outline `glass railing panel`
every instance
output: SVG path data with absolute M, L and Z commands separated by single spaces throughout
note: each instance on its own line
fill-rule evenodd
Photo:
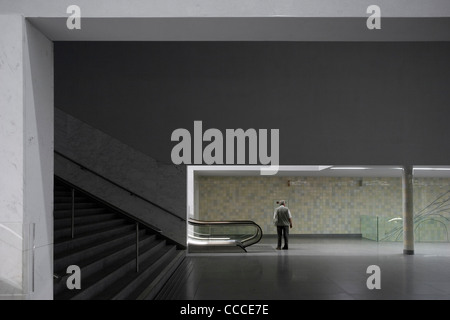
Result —
M 383 216 L 361 216 L 361 232 L 363 238 L 383 242 L 399 242 L 403 241 L 403 220 L 401 216 L 381 217 Z M 414 218 L 414 233 L 416 242 L 450 242 L 450 215 L 444 212 L 437 213 L 417 214 Z
M 379 241 L 392 242 L 396 242 L 403 241 L 403 221 L 402 217 L 398 216 L 392 217 L 378 217 L 378 235 Z
M 449 232 L 450 228 L 450 193 L 448 180 L 439 179 L 437 180 L 428 180 L 422 179 L 417 182 L 415 186 L 415 195 L 422 203 L 423 208 L 419 209 L 415 214 L 414 221 L 415 240 L 418 242 L 450 242 L 450 236 Z
M 360 217 L 361 221 L 361 230 L 362 238 L 369 239 L 369 240 L 378 241 L 378 217 L 376 216 L 371 216 L 363 215 Z
M 434 215 L 430 215 L 420 216 L 415 219 L 415 240 L 418 242 L 450 242 L 450 236 L 449 232 L 450 228 L 450 216 L 443 214 L 438 214 Z

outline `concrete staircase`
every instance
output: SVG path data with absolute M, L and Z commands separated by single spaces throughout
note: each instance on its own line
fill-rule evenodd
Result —
M 75 191 L 74 237 L 72 239 L 72 187 L 56 177 L 54 195 L 54 298 L 58 300 L 79 299 L 77 300 L 154 299 L 177 268 L 185 258 L 185 250 L 163 237 L 159 232 L 141 224 L 138 231 L 134 220 L 83 192 Z M 69 290 L 66 284 L 68 277 L 72 275 L 65 272 L 70 265 L 77 265 L 81 271 L 81 290 Z M 137 251 L 139 258 L 139 271 L 136 267 Z
M 156 296 L 153 300 L 193 300 L 194 296 L 192 292 L 187 292 L 189 278 L 194 268 L 192 261 L 186 257 L 169 279 L 165 285 Z

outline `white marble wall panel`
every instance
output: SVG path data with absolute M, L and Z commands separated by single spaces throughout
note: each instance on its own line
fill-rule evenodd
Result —
M 22 246 L 23 242 L 22 229 L 22 223 L 8 223 L 4 222 L 0 224 L 0 257 L 2 261 L 0 268 L 1 273 L 0 276 L 0 297 L 7 297 L 11 295 L 24 295 L 22 284 L 22 268 L 18 267 L 22 265 L 22 255 L 23 251 Z
M 34 248 L 24 247 L 24 261 L 23 268 L 25 283 L 31 299 L 53 299 L 53 293 L 53 158 L 54 135 L 53 68 L 53 43 L 26 20 L 24 60 L 25 72 L 25 127 L 24 148 L 25 152 L 24 209 L 24 225 L 34 225 L 32 244 Z M 34 257 L 31 261 L 28 257 Z
M 21 226 L 23 221 L 24 207 L 24 192 L 23 188 L 24 174 L 24 155 L 23 144 L 24 134 L 23 99 L 24 91 L 23 84 L 24 80 L 23 73 L 23 45 L 22 41 L 23 29 L 23 22 L 20 16 L 0 15 L 0 30 L 9 30 L 0 34 L 0 169 L 0 224 L 4 227 L 0 227 L 0 258 L 2 262 L 0 266 L 0 281 L 8 284 L 22 291 L 22 238 Z
M 25 199 L 25 209 L 24 224 L 36 223 L 36 247 L 53 244 L 53 170 L 54 122 L 53 83 L 53 43 L 26 21 L 26 45 L 24 65 L 26 69 L 25 78 L 25 119 L 26 127 L 24 140 L 26 180 L 24 185 Z
M 23 139 L 24 135 L 23 130 L 24 125 L 23 112 L 23 66 L 22 43 L 22 34 L 23 30 L 22 21 L 19 16 L 0 16 L 0 30 L 8 30 L 8 32 L 1 32 L 0 37 L 0 166 L 1 170 L 0 189 L 0 221 L 5 222 L 13 222 L 22 221 L 23 211 L 23 185 L 22 181 L 23 177 Z
M 21 16 L 17 15 L 0 15 L 0 30 L 8 30 L 0 33 L 0 210 L 0 285 L 8 291 L 14 290 L 10 297 L 25 299 L 51 299 L 53 295 L 52 285 L 53 280 L 52 270 L 53 208 L 53 60 L 52 43 Z M 36 284 L 35 280 L 36 270 L 40 272 L 40 281 Z M 29 232 L 34 225 L 32 236 Z

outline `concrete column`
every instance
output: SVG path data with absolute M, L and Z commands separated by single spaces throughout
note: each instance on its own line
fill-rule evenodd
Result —
M 23 48 L 22 37 L 23 33 L 22 20 L 21 16 L 0 16 L 0 30 L 8 30 L 8 32 L 0 32 L 0 169 L 0 260 L 0 298 L 13 294 L 17 296 L 23 292 L 22 265 L 22 252 L 23 236 L 22 227 L 24 199 L 23 185 L 24 165 L 23 143 L 24 139 L 24 119 L 23 108 L 24 98 L 23 54 Z
M 20 15 L 0 15 L 0 30 L 8 30 L 0 33 L 0 220 L 0 298 L 31 299 L 53 299 L 53 107 L 53 43 Z
M 403 254 L 414 255 L 414 219 L 413 196 L 413 166 L 409 165 L 407 166 L 403 166 L 402 182 L 403 190 L 402 195 L 403 193 L 403 239 L 404 247 Z

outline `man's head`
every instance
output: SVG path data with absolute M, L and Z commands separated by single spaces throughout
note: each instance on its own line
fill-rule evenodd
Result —
M 285 206 L 285 200 L 281 200 L 280 199 L 279 204 Z

